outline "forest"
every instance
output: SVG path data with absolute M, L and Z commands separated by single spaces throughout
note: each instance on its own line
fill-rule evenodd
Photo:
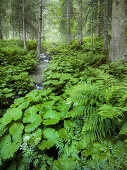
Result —
M 0 0 L 0 170 L 127 170 L 127 0 Z

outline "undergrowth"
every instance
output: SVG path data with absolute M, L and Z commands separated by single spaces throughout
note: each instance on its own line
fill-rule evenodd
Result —
M 99 46 L 97 52 L 91 55 L 90 51 L 85 50 L 85 43 L 82 48 L 66 53 L 69 49 L 68 48 L 62 49 L 63 48 L 54 47 L 54 55 L 51 60 L 43 75 L 45 88 L 42 90 L 33 90 L 22 98 L 16 99 L 0 120 L 1 138 L 0 144 L 1 166 L 2 167 L 10 169 L 41 169 L 66 170 L 70 169 L 75 170 L 85 169 L 89 170 L 94 169 L 103 169 L 107 170 L 126 169 L 127 165 L 127 78 L 126 73 L 127 69 L 127 65 L 123 63 L 116 63 L 108 64 L 107 56 L 103 54 Z M 59 54 L 55 55 L 58 51 L 59 49 Z
M 29 76 L 29 72 L 34 69 L 37 63 L 36 54 L 36 52 L 31 50 L 32 51 L 25 50 L 20 46 L 19 42 L 14 40 L 10 41 L 11 40 L 5 41 L 6 40 L 1 40 L 0 43 L 0 75 L 1 79 L 0 82 L 0 86 L 1 92 L 0 90 L 1 109 L 3 109 L 8 108 L 15 98 L 20 97 L 24 95 L 34 88 L 31 82 L 32 82 Z M 32 49 L 32 46 L 31 48 L 28 49 Z

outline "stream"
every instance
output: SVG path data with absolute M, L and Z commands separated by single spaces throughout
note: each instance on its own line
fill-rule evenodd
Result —
M 44 53 L 40 54 L 40 61 L 38 65 L 37 65 L 35 69 L 30 75 L 30 76 L 34 81 L 34 88 L 38 90 L 42 90 L 43 89 L 42 82 L 43 84 L 42 74 L 44 69 L 46 68 L 49 61 L 49 58 L 45 55 L 47 54 Z

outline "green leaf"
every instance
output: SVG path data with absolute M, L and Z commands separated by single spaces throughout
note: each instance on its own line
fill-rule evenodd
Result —
M 68 158 L 67 160 L 63 160 L 63 159 L 56 160 L 54 161 L 51 169 L 56 170 L 68 170 L 71 169 L 69 170 L 81 169 L 79 167 L 79 163 L 77 159 L 73 158 Z
M 24 127 L 22 123 L 14 123 L 10 126 L 9 131 L 9 133 L 13 136 L 13 140 L 18 140 L 23 132 Z
M 127 135 L 127 122 L 125 122 L 122 127 L 119 133 L 120 134 Z
M 20 118 L 22 115 L 22 110 L 18 108 L 11 108 L 13 109 L 8 109 L 6 113 L 4 115 L 2 119 L 2 124 L 5 125 L 9 124 L 12 120 L 16 120 L 15 121 L 19 119 L 20 119 Z
M 48 149 L 56 144 L 59 137 L 59 135 L 57 131 L 54 131 L 56 130 L 52 128 L 48 128 L 44 130 L 43 129 L 43 133 L 44 139 L 47 139 L 47 144 L 46 142 L 47 146 L 47 150 Z
M 24 102 L 17 107 L 21 109 L 23 109 L 21 110 L 28 108 L 29 104 L 29 101 L 26 101 Z
M 17 99 L 13 102 L 15 103 L 10 106 L 12 107 L 16 107 L 23 103 L 25 101 L 24 97 L 22 97 Z
M 40 115 L 33 113 L 29 115 L 26 115 L 23 119 L 23 123 L 30 123 L 32 124 L 28 124 L 25 128 L 25 132 L 28 132 L 26 133 L 30 132 L 34 130 L 41 124 L 42 120 Z
M 66 129 L 70 130 L 68 129 L 74 130 L 74 127 L 78 126 L 73 122 L 69 120 L 64 120 L 64 125 L 65 129 Z
M 34 106 L 30 107 L 26 110 L 25 109 L 24 116 L 27 116 L 31 114 L 36 114 L 38 111 L 37 107 L 33 105 Z
M 53 110 L 49 110 L 45 115 L 44 113 L 43 120 L 44 118 L 43 123 L 45 125 L 52 125 L 58 123 L 60 119 L 60 113 L 57 112 Z
M 38 146 L 39 149 L 43 151 L 44 150 L 47 148 L 47 140 L 43 140 Z
M 11 139 L 11 135 L 8 135 L 6 136 L 1 139 L 0 146 L 0 152 L 2 159 L 8 159 L 12 157 L 13 157 L 14 153 L 18 150 L 21 144 L 21 143 L 20 139 L 19 141 L 16 141 L 12 142 Z

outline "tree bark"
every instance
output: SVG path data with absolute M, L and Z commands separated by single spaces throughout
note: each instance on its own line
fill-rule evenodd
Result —
M 70 41 L 70 0 L 67 0 L 67 44 L 69 47 Z
M 101 35 L 101 1 L 99 0 L 97 2 L 97 19 L 96 32 L 96 37 L 100 37 Z
M 25 19 L 25 9 L 24 0 L 22 0 L 23 6 L 23 30 L 24 44 L 24 49 L 27 49 L 26 34 L 26 30 Z
M 2 30 L 2 28 L 1 17 L 0 18 L 0 39 L 3 39 Z
M 45 28 L 44 15 L 43 11 L 44 9 L 42 11 L 42 40 L 45 41 Z
M 93 10 L 92 8 L 91 15 L 91 55 L 93 51 Z
M 37 49 L 38 57 L 40 55 L 41 51 L 41 40 L 42 26 L 42 0 L 39 0 L 39 22 L 38 35 Z
M 104 29 L 103 42 L 103 49 L 106 53 L 108 50 L 108 0 L 104 0 Z
M 110 51 L 109 58 L 111 62 L 114 62 L 121 58 L 124 58 L 122 59 L 127 60 L 127 46 L 126 35 L 125 26 L 126 28 L 125 23 L 125 0 L 113 0 L 112 9 L 112 31 L 111 36 Z
M 77 45 L 78 45 L 82 44 L 83 40 L 82 31 L 82 0 L 78 0 L 78 23 L 77 36 Z

